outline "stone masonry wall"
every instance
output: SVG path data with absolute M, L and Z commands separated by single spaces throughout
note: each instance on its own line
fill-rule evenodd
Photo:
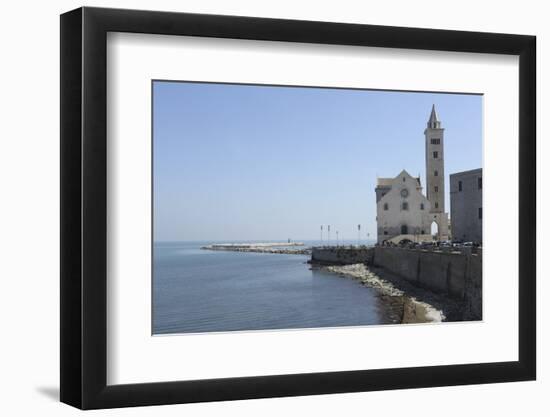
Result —
M 351 248 L 342 246 L 340 247 L 316 247 L 312 248 L 312 256 L 311 261 L 315 263 L 331 265 L 346 265 L 360 263 L 371 264 L 374 253 L 374 248 L 370 247 Z
M 479 252 L 468 257 L 469 261 L 469 273 L 467 273 L 465 287 L 465 294 L 464 298 L 467 304 L 467 310 L 465 319 L 471 320 L 480 319 L 482 316 L 482 251 L 477 251 Z
M 465 305 L 464 319 L 471 320 L 480 320 L 482 316 L 482 253 L 479 249 L 476 254 L 450 252 L 428 251 L 390 247 L 375 247 L 372 264 L 383 268 L 416 285 L 447 296 L 454 299 L 464 301 Z
M 467 281 L 472 291 L 481 276 L 481 268 L 471 268 L 471 258 L 481 259 L 481 255 L 467 255 L 462 253 L 414 250 L 391 247 L 376 247 L 374 251 L 373 264 L 383 268 L 418 286 L 426 288 L 437 293 L 442 293 L 456 299 L 463 299 L 466 293 Z
M 380 267 L 408 281 L 417 286 L 459 301 L 463 301 L 465 306 L 464 315 L 464 320 L 481 320 L 482 316 L 482 253 L 479 249 L 474 255 L 468 251 L 460 252 L 439 251 L 376 246 L 367 248 L 334 247 L 326 248 L 312 248 L 312 263 L 339 265 L 363 263 Z

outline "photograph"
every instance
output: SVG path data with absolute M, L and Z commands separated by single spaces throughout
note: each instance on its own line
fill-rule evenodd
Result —
M 79 417 L 85 409 L 93 417 L 287 417 L 441 416 L 549 416 L 550 361 L 543 358 L 550 344 L 550 313 L 543 296 L 550 293 L 549 251 L 550 201 L 543 189 L 550 178 L 549 124 L 540 109 L 550 109 L 550 82 L 543 82 L 550 69 L 550 24 L 543 2 L 444 2 L 431 0 L 374 2 L 167 0 L 101 0 L 28 1 L 3 3 L 2 128 L 2 262 L 2 396 L 0 416 Z
M 483 223 L 483 94 L 225 83 L 178 80 L 152 80 L 152 335 L 169 335 L 220 332 L 334 328 L 353 326 L 431 324 L 483 320 L 482 273 Z

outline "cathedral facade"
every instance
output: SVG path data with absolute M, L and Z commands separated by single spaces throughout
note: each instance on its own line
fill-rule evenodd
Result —
M 426 195 L 423 195 L 420 177 L 412 177 L 405 169 L 395 178 L 378 178 L 375 190 L 377 209 L 377 238 L 378 244 L 386 241 L 398 242 L 405 239 L 416 241 L 447 240 L 449 236 L 449 224 L 448 215 L 445 211 L 444 150 L 444 131 L 439 120 L 434 105 L 425 129 Z

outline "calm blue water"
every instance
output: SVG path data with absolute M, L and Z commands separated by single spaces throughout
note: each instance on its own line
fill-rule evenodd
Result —
M 199 247 L 210 242 L 155 243 L 154 250 L 153 302 L 153 334 L 247 330 L 305 328 L 362 325 L 388 323 L 388 308 L 377 296 L 376 290 L 361 285 L 358 281 L 323 272 L 309 270 L 308 256 L 214 251 L 200 250 Z

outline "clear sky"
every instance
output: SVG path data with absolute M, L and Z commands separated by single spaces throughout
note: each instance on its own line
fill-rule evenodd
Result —
M 371 239 L 376 237 L 376 207 L 374 190 L 377 177 L 395 177 L 404 168 L 413 176 L 420 174 L 423 187 L 425 183 L 424 131 L 433 103 L 445 132 L 446 211 L 449 212 L 449 174 L 482 167 L 482 96 L 359 90 L 258 86 L 155 81 L 153 86 L 154 218 L 154 241 L 199 240 L 224 241 L 250 240 L 319 239 L 321 225 L 331 225 L 331 231 L 339 230 L 341 239 L 354 239 L 357 235 L 357 224 L 361 224 L 364 238 L 369 231 Z

